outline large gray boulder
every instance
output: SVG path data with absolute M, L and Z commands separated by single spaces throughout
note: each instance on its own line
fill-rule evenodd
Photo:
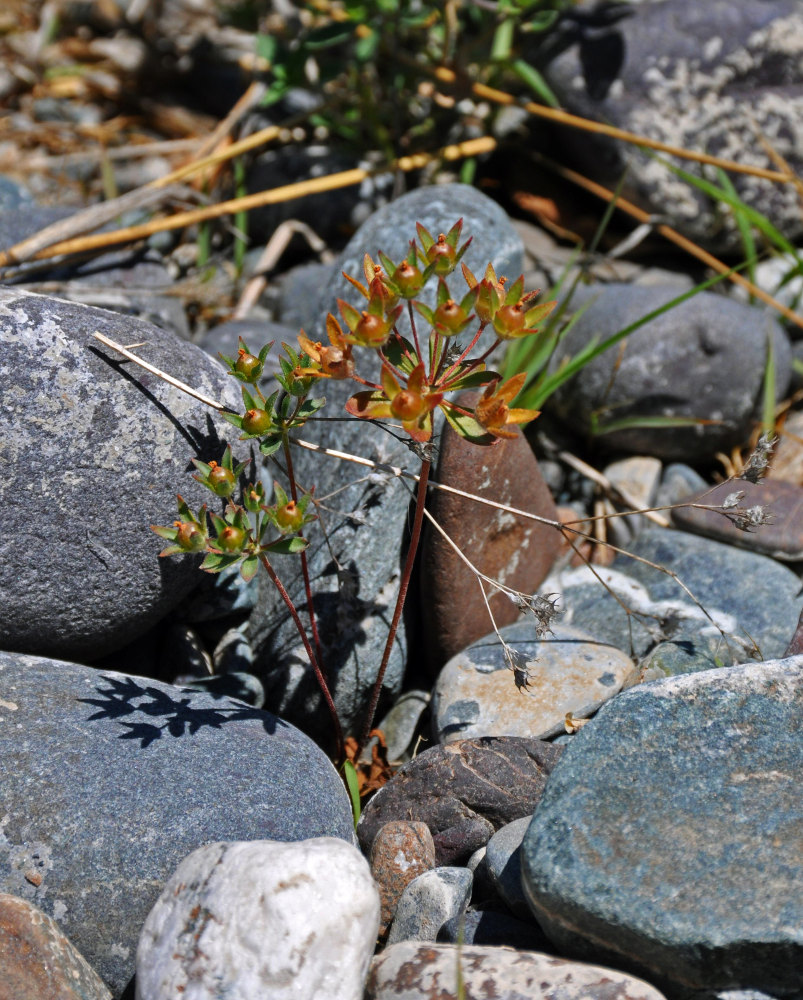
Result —
M 0 891 L 28 899 L 55 920 L 118 997 L 134 973 L 136 947 L 142 926 L 164 884 L 184 857 L 199 846 L 220 841 L 255 840 L 296 841 L 325 836 L 353 842 L 352 814 L 346 790 L 332 765 L 310 739 L 274 716 L 233 700 L 146 679 L 33 656 L 0 653 L 0 772 L 3 776 L 0 818 Z
M 176 516 L 176 492 L 180 492 L 195 511 L 206 501 L 215 510 L 215 497 L 192 479 L 191 457 L 220 461 L 226 440 L 236 440 L 236 431 L 209 408 L 117 355 L 92 337 L 96 330 L 125 345 L 146 342 L 138 351 L 144 359 L 235 409 L 240 405 L 239 391 L 218 362 L 173 334 L 131 317 L 9 288 L 0 288 L 0 459 L 3 465 L 4 524 L 0 546 L 0 649 L 89 661 L 124 645 L 162 617 L 198 583 L 197 559 L 158 559 L 163 544 L 149 529 L 151 524 L 171 524 Z

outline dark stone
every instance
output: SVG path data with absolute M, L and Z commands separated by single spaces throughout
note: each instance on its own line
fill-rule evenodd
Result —
M 552 775 L 522 844 L 523 885 L 537 920 L 563 955 L 632 970 L 669 989 L 758 989 L 784 997 L 798 996 L 803 958 L 800 832 L 803 810 L 799 787 L 803 753 L 798 735 L 803 725 L 803 656 L 704 672 L 641 685 L 615 698 L 573 739 Z
M 433 838 L 436 852 L 437 865 L 448 866 L 464 864 L 474 852 L 486 844 L 494 832 L 494 827 L 485 817 L 474 817 L 462 820 L 442 831 Z
M 353 842 L 352 814 L 346 791 L 331 763 L 307 737 L 274 716 L 232 700 L 135 677 L 30 656 L 1 653 L 0 664 L 0 769 L 3 775 L 3 813 L 0 840 L 0 890 L 26 898 L 55 919 L 117 996 L 134 973 L 136 944 L 145 918 L 178 863 L 198 846 L 219 841 L 274 839 L 286 842 L 330 835 Z M 30 869 L 42 876 L 37 885 L 25 876 Z
M 231 379 L 198 348 L 140 320 L 8 288 L 0 290 L 2 375 L 5 388 L 0 450 L 6 467 L 5 488 L 15 502 L 6 506 L 0 564 L 0 591 L 3 608 L 0 645 L 7 650 L 86 659 L 97 658 L 141 634 L 180 601 L 198 581 L 197 559 L 158 559 L 163 543 L 149 529 L 151 524 L 170 525 L 176 517 L 176 493 L 181 492 L 194 511 L 215 498 L 192 479 L 190 457 L 219 461 L 232 430 L 213 410 L 121 358 L 92 337 L 96 330 L 123 344 L 146 341 L 141 353 L 145 360 L 235 408 L 242 403 Z
M 403 767 L 365 806 L 356 832 L 364 852 L 369 851 L 377 832 L 383 824 L 397 818 L 426 822 L 435 838 L 456 828 L 455 840 L 474 828 L 463 825 L 470 821 L 484 820 L 488 825 L 488 833 L 516 819 L 532 814 L 545 786 L 549 774 L 560 756 L 561 749 L 540 741 L 513 737 L 487 737 L 434 747 L 423 752 Z M 474 842 L 473 849 L 483 845 Z
M 0 995 L 4 1000 L 111 1000 L 111 995 L 98 975 L 64 935 L 55 921 L 28 901 L 12 895 L 0 893 L 0 968 L 2 972 Z M 33 885 L 41 876 L 35 868 L 25 874 Z
M 428 508 L 438 524 L 481 573 L 529 596 L 535 593 L 548 573 L 561 547 L 561 533 L 547 525 L 500 511 L 456 495 L 435 489 L 429 492 Z M 427 523 L 421 551 L 420 582 L 422 627 L 427 637 L 425 648 L 432 676 L 452 657 L 489 632 L 490 620 L 476 577 L 437 530 Z M 500 440 L 490 447 L 478 447 L 460 437 L 444 423 L 434 480 L 556 522 L 558 514 L 529 443 L 518 428 L 516 439 Z M 507 595 L 495 590 L 488 599 L 497 627 L 507 625 L 519 619 L 519 610 Z M 467 405 L 473 405 L 479 394 L 463 397 Z
M 803 17 L 799 0 L 706 0 L 667 0 L 661 3 L 640 3 L 605 31 L 580 29 L 573 44 L 545 67 L 545 73 L 563 108 L 684 149 L 699 150 L 743 163 L 778 169 L 761 145 L 761 135 L 787 161 L 791 170 L 800 174 L 803 164 L 799 133 L 803 102 Z M 742 244 L 734 215 L 727 206 L 716 203 L 632 145 L 564 127 L 557 138 L 585 171 L 613 186 L 625 176 L 625 194 L 709 250 L 741 252 Z M 803 233 L 794 187 L 734 172 L 730 177 L 739 197 L 764 215 L 792 241 Z M 687 172 L 716 180 L 703 166 L 683 159 L 675 162 Z
M 760 411 L 768 337 L 772 337 L 776 367 L 775 398 L 782 398 L 790 379 L 791 359 L 789 341 L 780 324 L 769 313 L 711 292 L 702 292 L 646 323 L 625 339 L 587 364 L 550 398 L 550 407 L 580 433 L 591 433 L 593 415 L 601 426 L 616 419 L 656 417 L 697 418 L 711 423 L 663 427 L 632 427 L 606 433 L 600 440 L 606 447 L 684 462 L 700 457 L 709 458 L 717 451 L 725 451 L 744 442 Z M 603 341 L 676 297 L 676 288 L 611 284 L 601 288 L 593 303 L 562 340 L 551 361 L 554 370 L 593 341 Z
M 467 945 L 488 945 L 543 952 L 552 952 L 552 946 L 538 925 L 534 920 L 526 921 L 517 919 L 508 913 L 489 909 L 469 909 L 460 917 L 449 920 L 440 931 L 438 937 L 438 943 L 461 943 Z
M 803 559 L 803 487 L 778 479 L 765 478 L 758 484 L 743 480 L 729 481 L 697 494 L 683 498 L 682 503 L 689 504 L 694 503 L 715 506 L 721 505 L 730 494 L 741 492 L 743 496 L 736 509 L 730 508 L 730 516 L 720 511 L 702 509 L 689 506 L 675 508 L 671 512 L 672 520 L 679 528 L 770 556 L 781 561 L 798 561 Z M 742 530 L 734 524 L 732 518 L 756 505 L 765 507 L 772 520 L 749 531 Z

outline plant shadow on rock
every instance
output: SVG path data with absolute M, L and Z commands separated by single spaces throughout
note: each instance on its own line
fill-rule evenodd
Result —
M 204 727 L 220 730 L 226 723 L 254 719 L 261 722 L 267 734 L 272 735 L 278 727 L 287 725 L 272 714 L 245 706 L 232 704 L 228 707 L 212 708 L 195 708 L 191 703 L 198 694 L 188 692 L 185 697 L 174 697 L 159 688 L 141 684 L 136 678 L 128 677 L 113 678 L 107 677 L 102 680 L 106 686 L 97 685 L 98 698 L 78 698 L 79 702 L 97 706 L 99 710 L 88 717 L 88 721 L 107 719 L 121 720 L 126 716 L 143 715 L 153 718 L 154 722 L 135 721 L 119 723 L 126 731 L 118 738 L 126 740 L 139 740 L 142 750 L 167 735 L 177 738 L 194 735 Z

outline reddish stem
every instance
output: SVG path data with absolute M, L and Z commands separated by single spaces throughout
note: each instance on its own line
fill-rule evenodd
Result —
M 416 506 L 408 550 L 400 582 L 399 591 L 380 667 L 375 682 L 365 724 L 354 759 L 357 760 L 370 735 L 381 691 L 382 684 L 392 650 L 406 598 L 420 540 L 427 492 L 427 485 L 431 467 L 431 461 L 425 458 L 421 464 L 416 501 Z
M 319 635 L 314 608 L 306 551 L 300 552 L 302 573 L 312 636 L 315 644 L 317 659 L 322 671 L 324 666 L 324 661 L 321 641 Z M 288 438 L 283 436 L 283 446 L 292 499 L 297 503 L 298 498 L 291 453 Z
M 337 711 L 330 691 L 308 639 L 306 632 L 293 602 L 265 554 L 261 552 L 260 559 L 270 578 L 283 600 L 290 613 L 309 659 L 322 692 L 332 720 L 335 733 L 337 759 L 340 764 L 344 758 L 344 744 L 342 730 Z

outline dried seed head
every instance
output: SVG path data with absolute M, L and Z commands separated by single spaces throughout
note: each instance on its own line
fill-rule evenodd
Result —
M 749 457 L 741 473 L 738 478 L 757 484 L 764 476 L 778 440 L 774 435 L 766 434 L 760 437 L 753 452 Z

